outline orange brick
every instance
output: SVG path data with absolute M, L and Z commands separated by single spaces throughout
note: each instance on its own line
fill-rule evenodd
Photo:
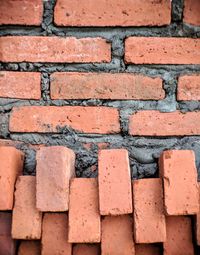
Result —
M 31 132 L 52 133 L 50 132 L 61 133 L 60 129 L 67 127 L 75 130 L 78 132 L 88 133 L 105 134 L 109 134 L 116 133 L 120 132 L 119 115 L 118 110 L 113 108 L 107 107 L 95 107 L 73 106 L 65 106 L 61 107 L 51 106 L 25 106 L 23 107 L 18 107 L 14 108 L 11 114 L 9 127 L 10 131 L 17 132 Z
M 172 112 L 166 113 L 162 113 L 158 111 L 151 110 L 149 111 L 141 111 L 137 112 L 130 116 L 129 125 L 129 134 L 133 135 L 146 136 L 173 136 L 196 135 L 200 135 L 200 128 L 199 124 L 200 120 L 200 112 L 191 112 L 183 113 L 179 111 Z
M 83 38 L 79 39 L 72 37 L 65 38 L 61 37 L 30 36 L 7 36 L 0 38 L 0 42 L 2 53 L 0 56 L 0 61 L 5 62 L 53 62 L 64 63 L 101 62 L 111 62 L 111 45 L 101 38 Z
M 15 202 L 13 211 L 12 228 L 12 237 L 15 239 L 40 239 L 41 235 L 41 231 L 42 215 L 36 208 L 36 180 L 35 176 L 19 176 L 16 185 L 15 198 Z
M 135 254 L 138 255 L 160 255 L 162 254 L 159 247 L 151 244 L 138 244 L 140 245 L 136 245 L 135 248 Z
M 198 0 L 185 0 L 184 2 L 184 6 L 183 21 L 186 23 L 193 25 L 200 26 L 200 14 L 199 16 L 200 10 L 200 1 Z
M 167 217 L 166 221 L 167 227 L 167 237 L 166 241 L 163 245 L 164 250 L 163 255 L 195 255 L 194 250 L 192 238 L 192 230 L 191 219 L 187 217 L 183 216 L 173 217 L 174 216 L 170 217 Z
M 125 59 L 126 63 L 141 64 L 200 64 L 200 39 L 184 38 L 177 38 L 145 37 L 129 37 L 125 42 Z
M 76 0 L 72 1 L 68 0 L 58 0 L 55 9 L 54 18 L 55 16 L 55 24 L 63 26 L 159 26 L 163 25 L 170 24 L 171 18 L 171 5 L 170 0 L 160 1 L 148 1 L 142 2 L 139 0 L 122 0 L 113 0 L 99 1 L 97 5 L 95 0 L 90 0 L 86 2 L 83 0 Z
M 102 221 L 102 233 L 101 254 L 104 255 L 122 255 L 120 254 L 127 255 L 133 255 L 135 254 L 135 250 L 132 231 L 132 221 L 130 216 L 128 215 L 125 215 L 121 216 L 106 216 Z
M 116 215 L 132 213 L 132 202 L 131 181 L 130 170 L 128 154 L 127 150 L 121 149 L 114 149 L 110 150 L 101 150 L 99 153 L 99 159 L 98 164 L 99 170 L 98 174 L 99 188 L 100 210 L 101 215 Z
M 195 164 L 195 157 L 193 151 L 185 150 L 172 150 L 170 151 L 164 151 L 160 158 L 159 162 L 160 170 L 160 174 L 163 178 L 164 182 L 164 201 L 166 213 L 169 215 L 179 215 L 196 214 L 199 209 L 199 193 L 197 179 L 197 170 Z
M 133 181 L 133 185 L 134 217 L 134 234 L 136 243 L 156 243 L 165 241 L 166 237 L 166 228 L 164 212 L 163 201 L 163 195 L 162 180 L 158 178 L 153 178 L 151 179 L 145 179 L 137 180 Z
M 72 251 L 72 245 L 67 241 L 68 239 L 68 229 L 67 225 L 68 223 L 67 214 L 61 213 L 45 213 L 44 215 L 42 229 L 42 251 L 41 255 L 61 255 L 59 254 L 66 255 L 71 255 Z
M 74 246 L 73 251 L 73 255 L 100 255 L 100 250 L 98 245 L 80 244 L 78 244 Z
M 37 182 L 36 187 L 36 204 L 37 208 L 41 211 L 55 212 L 68 210 L 69 196 L 69 182 L 71 178 L 75 175 L 75 155 L 73 151 L 63 146 L 53 146 L 49 147 L 44 147 L 40 149 L 37 153 L 36 158 L 37 163 L 36 172 L 36 178 Z
M 42 254 L 40 252 L 40 243 L 36 241 L 22 241 L 19 247 L 18 255 L 38 255 Z
M 40 83 L 41 77 L 40 73 L 32 72 L 14 72 L 0 71 L 0 97 L 10 98 L 31 99 L 40 99 L 41 97 L 41 92 Z
M 197 244 L 200 245 L 200 183 L 198 183 L 199 193 L 199 208 L 198 212 L 196 216 L 196 236 Z
M 0 25 L 12 25 L 10 24 L 17 25 L 40 25 L 42 21 L 43 9 L 43 1 L 41 0 L 27 1 L 29 0 L 1 0 L 0 17 Z
M 183 76 L 179 77 L 178 83 L 177 98 L 179 100 L 187 100 L 185 101 L 192 100 L 200 100 L 200 86 L 199 88 L 200 80 L 200 75 L 195 75 L 191 76 Z
M 2 146 L 0 146 L 0 195 L 1 193 L 0 200 L 0 210 L 12 210 L 13 206 L 14 185 L 15 185 L 16 180 L 17 176 L 21 174 L 23 169 L 24 154 L 20 151 L 12 147 Z
M 70 243 L 91 243 L 100 242 L 100 234 L 101 236 L 100 227 L 100 219 L 99 206 L 98 189 L 97 180 L 93 178 L 88 179 L 86 178 L 76 178 L 72 180 L 70 186 L 70 193 L 69 216 L 69 239 L 68 239 Z
M 154 99 L 156 100 L 165 98 L 165 93 L 162 87 L 162 79 L 158 78 L 152 78 L 139 75 L 124 73 L 85 73 L 69 72 L 67 73 L 55 73 L 51 75 L 51 99 L 87 99 L 91 98 L 100 99 L 125 99 L 123 100 L 132 99 L 140 99 L 145 100 Z

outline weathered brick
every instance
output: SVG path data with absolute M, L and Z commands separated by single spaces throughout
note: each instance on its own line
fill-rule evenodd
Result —
M 43 1 L 41 0 L 27 1 L 29 0 L 1 0 L 0 15 L 0 25 L 40 25 L 42 21 L 43 9 Z
M 164 184 L 164 198 L 165 210 L 168 215 L 179 215 L 196 214 L 199 209 L 199 193 L 197 179 L 197 170 L 195 164 L 195 159 L 194 152 L 189 150 L 173 150 L 169 151 L 164 151 L 161 156 L 159 160 L 160 174 L 163 178 Z
M 57 62 L 62 63 L 103 62 L 111 62 L 111 45 L 101 38 L 84 38 L 78 39 L 74 37 L 62 38 L 64 37 L 56 37 L 34 36 L 7 36 L 5 37 L 0 37 L 0 42 L 2 53 L 0 56 L 0 61 L 5 62 Z
M 128 215 L 122 215 L 120 216 L 106 216 L 102 221 L 102 233 L 101 250 L 101 254 L 104 255 L 122 255 L 120 254 L 127 255 L 133 255 L 135 254 L 135 250 L 132 231 L 132 221 L 130 216 Z
M 69 215 L 69 235 L 68 239 L 70 243 L 91 243 L 100 242 L 100 237 L 101 233 L 100 228 L 100 219 L 99 206 L 98 189 L 97 180 L 93 178 L 73 178 L 70 184 L 70 192 Z
M 41 77 L 40 73 L 32 72 L 16 72 L 8 71 L 10 72 L 4 71 L 0 71 L 0 97 L 9 98 L 31 99 L 40 99 L 41 97 L 41 92 L 40 83 Z
M 68 223 L 67 214 L 63 213 L 45 213 L 44 215 L 42 229 L 42 251 L 41 255 L 61 255 L 59 254 L 66 255 L 71 255 L 72 251 L 72 244 L 68 243 Z
M 187 100 L 185 101 L 194 100 L 200 100 L 200 75 L 194 75 L 190 76 L 186 75 L 188 76 L 183 76 L 179 77 L 178 83 L 177 94 L 177 99 L 180 100 Z
M 138 255 L 160 255 L 162 254 L 160 248 L 158 246 L 150 244 L 139 244 L 135 246 L 135 254 Z
M 36 207 L 41 211 L 53 212 L 64 211 L 68 211 L 69 197 L 69 182 L 71 178 L 75 175 L 75 155 L 73 151 L 63 146 L 53 146 L 49 147 L 44 147 L 39 150 L 36 155 L 36 163 L 37 161 L 36 170 L 36 181 L 37 179 L 36 188 Z
M 200 1 L 198 0 L 184 0 L 184 6 L 183 21 L 186 23 L 193 25 L 200 26 L 200 14 L 199 16 L 200 10 Z
M 38 255 L 42 254 L 40 252 L 40 242 L 34 241 L 22 241 L 20 244 L 19 248 L 18 255 Z
M 68 128 L 74 129 L 79 132 L 87 133 L 106 134 L 116 133 L 120 132 L 119 115 L 118 110 L 113 108 L 107 107 L 95 107 L 73 106 L 65 106 L 61 107 L 51 106 L 25 106 L 23 107 L 15 107 L 11 114 L 9 127 L 10 131 L 19 132 L 36 132 L 47 133 L 51 132 L 60 133 L 63 129 Z
M 72 1 L 68 0 L 58 0 L 55 9 L 54 18 L 55 24 L 63 26 L 159 26 L 163 25 L 170 24 L 171 18 L 171 4 L 169 0 L 161 1 L 148 1 L 142 2 L 139 0 L 131 1 L 133 0 L 110 0 L 100 1 L 97 5 L 95 0 L 90 0 L 86 2 L 83 0 L 76 0 Z
M 164 113 L 158 111 L 150 110 L 148 111 L 140 111 L 135 113 L 130 116 L 129 123 L 129 134 L 133 135 L 148 136 L 173 136 L 196 135 L 200 135 L 200 128 L 199 124 L 200 120 L 200 112 L 191 112 L 183 113 L 179 111 Z
M 163 245 L 164 250 L 163 254 L 166 255 L 193 255 L 195 254 L 193 245 L 192 236 L 192 226 L 190 217 L 182 216 L 175 217 L 171 216 L 166 218 L 167 234 L 167 238 Z
M 124 149 L 114 149 L 110 150 L 102 150 L 99 152 L 98 167 L 99 196 L 100 204 L 100 211 L 101 215 L 118 215 L 132 213 L 132 200 L 131 181 L 129 161 L 128 155 L 128 151 Z
M 15 198 L 15 202 L 13 210 L 12 227 L 12 237 L 15 239 L 40 239 L 41 235 L 41 231 L 42 215 L 36 208 L 36 180 L 35 176 L 19 176 L 16 185 Z
M 66 73 L 55 73 L 51 75 L 51 99 L 87 99 L 91 98 L 100 99 L 121 99 L 125 100 L 132 99 L 137 99 L 148 100 L 152 99 L 156 100 L 165 98 L 165 93 L 162 87 L 162 79 L 158 78 L 152 78 L 144 76 L 132 74 L 124 73 L 85 73 L 70 72 Z
M 100 255 L 100 250 L 98 245 L 90 244 L 78 244 L 74 246 L 73 251 L 73 255 Z
M 134 214 L 134 234 L 136 243 L 156 243 L 165 241 L 166 237 L 166 227 L 164 211 L 163 200 L 163 194 L 162 179 L 157 178 L 148 179 L 133 180 L 133 202 L 134 210 L 133 208 Z
M 19 176 L 22 172 L 23 168 L 24 154 L 20 151 L 12 147 L 2 146 L 0 146 L 0 198 L 0 210 L 12 210 L 13 206 L 13 204 L 14 188 L 17 176 Z
M 198 245 L 200 246 L 200 183 L 198 183 L 199 193 L 199 208 L 198 212 L 196 216 L 196 224 L 195 228 L 196 232 L 196 240 Z
M 145 37 L 129 37 L 125 42 L 125 59 L 126 63 L 141 64 L 200 64 L 200 39 L 184 38 L 177 38 Z

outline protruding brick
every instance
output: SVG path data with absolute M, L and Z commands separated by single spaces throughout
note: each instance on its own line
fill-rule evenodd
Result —
M 200 14 L 199 16 L 200 10 L 200 1 L 198 0 L 184 0 L 184 6 L 183 21 L 186 23 L 197 26 L 200 26 Z
M 40 99 L 41 95 L 40 80 L 41 80 L 40 73 L 32 72 L 13 72 L 9 71 L 9 72 L 5 71 L 1 71 L 0 74 L 0 97 L 9 98 L 31 99 Z
M 70 187 L 70 193 L 69 216 L 69 242 L 74 243 L 91 243 L 100 242 L 100 237 L 101 233 L 100 228 L 100 219 L 99 206 L 98 189 L 97 180 L 93 178 L 76 178 L 71 180 Z
M 163 195 L 162 180 L 158 178 L 153 178 L 151 179 L 145 179 L 137 180 L 133 181 L 133 185 L 134 217 L 134 235 L 136 243 L 157 243 L 165 241 L 166 237 L 166 228 L 164 211 L 163 200 Z
M 167 233 L 167 238 L 163 245 L 164 250 L 163 254 L 166 255 L 195 255 L 193 244 L 192 235 L 192 227 L 191 220 L 189 217 L 181 216 L 175 217 L 171 216 L 173 217 L 167 217 L 166 219 Z
M 1 0 L 0 15 L 0 25 L 40 25 L 42 21 L 43 11 L 43 1 L 41 0 L 36 0 L 32 1 L 26 0 Z
M 43 220 L 42 231 L 42 251 L 41 255 L 61 255 L 59 254 L 66 255 L 71 255 L 72 251 L 72 246 L 68 241 L 68 223 L 67 214 L 63 213 L 45 213 Z
M 36 190 L 37 200 L 36 204 L 37 208 L 41 211 L 53 212 L 64 211 L 68 211 L 69 201 L 69 182 L 71 178 L 75 175 L 75 155 L 72 150 L 62 146 L 53 146 L 49 147 L 45 147 L 41 148 L 37 153 L 36 158 L 37 163 L 36 168 L 36 181 L 37 179 Z
M 164 182 L 164 198 L 165 210 L 168 215 L 181 215 L 194 214 L 198 213 L 199 207 L 199 193 L 197 179 L 197 170 L 195 164 L 195 156 L 193 151 L 187 150 L 173 150 L 169 151 L 164 151 L 160 158 L 159 162 L 160 170 L 160 174 L 163 178 Z
M 18 107 L 14 108 L 11 114 L 9 127 L 10 131 L 17 132 L 34 132 L 49 133 L 53 132 L 58 133 L 62 132 L 62 130 L 66 128 L 70 128 L 74 129 L 79 132 L 88 133 L 105 134 L 109 134 L 116 133 L 120 132 L 119 115 L 118 110 L 113 108 L 107 107 L 95 107 L 73 106 L 65 106 L 61 107 L 51 106 L 25 106 L 23 107 Z
M 179 100 L 183 100 L 187 101 L 192 100 L 200 100 L 200 75 L 191 75 L 189 76 L 183 76 L 179 77 L 178 83 L 177 98 Z
M 101 254 L 104 255 L 122 255 L 120 254 L 127 255 L 133 255 L 135 254 L 135 250 L 133 238 L 132 227 L 132 220 L 130 216 L 128 215 L 125 215 L 121 216 L 106 216 L 102 221 L 102 233 L 101 250 Z
M 40 252 L 40 242 L 34 241 L 22 241 L 19 247 L 18 255 L 38 255 L 42 254 Z
M 62 38 L 64 37 L 56 37 L 34 36 L 7 36 L 5 37 L 1 37 L 0 40 L 1 50 L 0 61 L 5 62 L 44 62 L 67 63 L 77 63 L 104 62 L 111 62 L 111 45 L 101 38 L 84 38 L 78 39 L 74 37 Z
M 100 250 L 98 245 L 88 244 L 78 244 L 74 246 L 73 251 L 73 255 L 100 255 Z
M 125 59 L 126 63 L 131 64 L 189 64 L 200 64 L 200 39 L 184 38 L 176 38 L 146 37 L 129 37 L 125 42 Z
M 196 224 L 195 228 L 196 232 L 196 237 L 197 245 L 199 245 L 200 247 L 200 183 L 198 183 L 199 193 L 199 208 L 198 212 L 196 216 Z
M 162 79 L 158 78 L 154 78 L 138 75 L 126 73 L 85 73 L 69 72 L 67 73 L 55 73 L 51 75 L 51 99 L 88 99 L 92 98 L 99 99 L 113 99 L 111 100 L 120 99 L 126 100 L 131 99 L 136 99 L 149 100 L 153 99 L 157 100 L 165 98 L 165 93 L 162 87 Z
M 200 112 L 189 112 L 183 113 L 179 111 L 164 113 L 155 110 L 149 111 L 140 111 L 135 113 L 130 116 L 129 125 L 129 134 L 133 135 L 146 136 L 174 136 L 195 135 L 200 135 Z
M 136 245 L 135 248 L 135 254 L 138 255 L 160 255 L 162 254 L 160 248 L 158 246 L 150 244 L 138 244 L 140 245 Z
M 18 176 L 22 173 L 23 167 L 24 154 L 20 151 L 16 149 L 13 147 L 8 147 L 0 146 L 0 198 L 0 210 L 12 210 L 13 206 L 14 187 L 16 180 L 17 176 Z
M 114 149 L 110 150 L 102 150 L 99 152 L 98 169 L 99 192 L 100 206 L 100 211 L 101 215 L 118 215 L 132 213 L 132 200 L 131 181 L 129 161 L 128 155 L 128 151 L 124 149 Z
M 16 185 L 15 198 L 15 202 L 13 211 L 12 228 L 12 237 L 15 239 L 40 239 L 41 235 L 41 229 L 42 215 L 36 208 L 36 180 L 35 176 L 19 176 Z

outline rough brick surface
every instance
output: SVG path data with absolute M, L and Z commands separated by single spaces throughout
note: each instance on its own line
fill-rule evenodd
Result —
M 42 229 L 42 251 L 41 255 L 61 255 L 59 254 L 66 255 L 71 255 L 72 251 L 72 245 L 67 241 L 68 239 L 68 223 L 67 214 L 65 213 L 55 213 L 49 214 L 51 213 L 45 213 L 44 215 Z
M 71 72 L 67 73 L 55 73 L 51 75 L 51 99 L 87 99 L 91 98 L 100 99 L 124 99 L 122 100 L 131 99 L 140 99 L 144 100 L 155 99 L 155 100 L 164 99 L 165 93 L 162 87 L 162 79 L 158 78 L 152 78 L 139 75 L 119 73 L 111 74 L 113 73 L 84 73 Z
M 40 73 L 32 72 L 16 72 L 8 71 L 10 72 L 5 71 L 1 71 L 0 74 L 0 97 L 9 98 L 31 99 L 40 99 L 41 95 L 41 91 L 40 84 L 41 77 Z
M 199 16 L 200 10 L 200 1 L 198 0 L 185 0 L 184 2 L 184 6 L 183 21 L 186 23 L 193 25 L 200 26 L 200 14 Z
M 19 247 L 18 255 L 38 255 L 42 254 L 40 252 L 40 242 L 34 241 L 22 241 Z
M 168 215 L 179 215 L 196 214 L 199 209 L 199 193 L 197 179 L 197 170 L 195 164 L 195 159 L 193 151 L 185 150 L 173 150 L 171 151 L 164 151 L 160 158 L 159 162 L 160 168 L 160 174 L 163 178 L 164 182 L 164 198 L 165 210 Z
M 7 25 L 11 24 L 16 25 L 40 25 L 42 21 L 43 9 L 43 1 L 41 0 L 27 1 L 29 0 L 1 0 L 0 15 L 0 25 Z
M 8 147 L 0 146 L 0 195 L 1 193 L 0 200 L 0 210 L 12 210 L 13 206 L 14 185 L 15 185 L 16 180 L 17 176 L 21 174 L 22 172 L 23 166 L 24 154 L 20 151 L 12 147 Z
M 136 243 L 157 243 L 165 241 L 166 237 L 166 228 L 164 212 L 163 199 L 163 195 L 162 180 L 158 178 L 154 178 L 150 179 L 137 180 L 133 181 L 133 202 L 134 210 L 133 208 L 134 214 L 134 234 Z
M 190 76 L 186 75 L 188 76 L 181 76 L 178 81 L 177 99 L 180 100 L 187 100 L 185 101 L 194 100 L 200 100 L 200 75 L 196 75 Z
M 15 198 L 15 202 L 13 211 L 12 226 L 12 237 L 15 239 L 40 239 L 41 235 L 41 231 L 42 215 L 36 208 L 36 180 L 35 176 L 19 176 L 16 185 Z
M 118 110 L 113 108 L 105 107 L 93 107 L 71 106 L 56 107 L 54 106 L 27 106 L 23 107 L 18 107 L 14 108 L 11 114 L 9 127 L 10 131 L 19 132 L 36 132 L 47 133 L 51 132 L 60 133 L 62 129 L 66 127 L 74 129 L 79 132 L 88 133 L 106 134 L 113 133 L 117 133 L 120 131 L 119 116 Z
M 98 245 L 80 244 L 78 244 L 74 246 L 73 251 L 73 255 L 100 255 L 100 250 Z
M 131 180 L 129 163 L 128 152 L 123 149 L 113 149 L 111 150 L 102 150 L 99 152 L 98 167 L 99 196 L 100 204 L 100 211 L 101 215 L 114 215 L 127 214 L 132 212 L 132 203 Z
M 199 210 L 196 216 L 196 240 L 198 245 L 200 245 L 200 183 L 198 183 L 199 193 Z
M 128 215 L 124 215 L 122 216 L 106 216 L 102 221 L 102 233 L 101 250 L 101 254 L 104 255 L 122 255 L 120 254 L 127 255 L 133 255 L 135 254 L 135 250 L 132 231 L 132 221 L 130 216 Z
M 111 45 L 101 38 L 83 38 L 79 39 L 72 37 L 64 38 L 60 37 L 28 36 L 7 36 L 0 38 L 0 42 L 2 53 L 0 56 L 0 61 L 7 62 L 57 62 L 61 63 L 88 62 L 111 62 Z
M 134 1 L 130 0 L 106 0 L 100 1 L 97 5 L 95 0 L 90 0 L 86 2 L 83 0 L 76 0 L 72 1 L 68 0 L 59 0 L 56 5 L 54 14 L 55 16 L 54 20 L 57 25 L 72 26 L 146 26 L 159 26 L 163 25 L 170 24 L 171 16 L 171 4 L 169 0 L 161 1 L 149 1 L 143 2 L 139 0 Z
M 136 245 L 135 248 L 135 254 L 138 255 L 160 255 L 162 254 L 160 248 L 157 246 L 150 244 L 138 244 L 140 245 Z
M 171 216 L 166 218 L 167 233 L 167 237 L 166 241 L 163 245 L 164 250 L 163 254 L 166 255 L 195 255 L 192 240 L 192 229 L 191 220 L 189 217 L 181 216 L 175 217 Z
M 126 63 L 141 64 L 200 64 L 200 39 L 182 38 L 171 38 L 149 37 L 129 37 L 125 42 L 125 59 Z
M 63 211 L 67 211 L 69 202 L 69 182 L 71 178 L 75 175 L 75 155 L 73 151 L 65 147 L 61 146 L 53 146 L 49 147 L 44 147 L 40 149 L 37 153 L 36 158 L 37 163 L 36 170 L 36 178 L 37 182 L 36 187 L 37 200 L 36 204 L 37 208 L 41 211 L 50 211 L 54 212 Z
M 158 111 L 141 111 L 137 112 L 130 116 L 129 125 L 129 134 L 133 135 L 146 136 L 173 136 L 196 135 L 200 135 L 200 128 L 199 124 L 200 120 L 200 112 L 192 112 L 182 113 L 178 111 L 167 113 L 162 113 Z

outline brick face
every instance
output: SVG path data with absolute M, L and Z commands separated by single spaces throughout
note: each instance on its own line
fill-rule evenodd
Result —
M 187 101 L 192 100 L 200 100 L 200 75 L 194 75 L 190 76 L 187 75 L 179 77 L 178 82 L 177 99 L 179 100 L 183 100 Z
M 200 1 L 198 0 L 185 0 L 184 2 L 184 6 L 183 21 L 186 23 L 197 26 L 200 26 L 200 14 L 199 16 L 200 10 Z
M 18 255 L 38 255 L 42 254 L 40 252 L 40 242 L 34 241 L 22 241 L 19 247 Z

